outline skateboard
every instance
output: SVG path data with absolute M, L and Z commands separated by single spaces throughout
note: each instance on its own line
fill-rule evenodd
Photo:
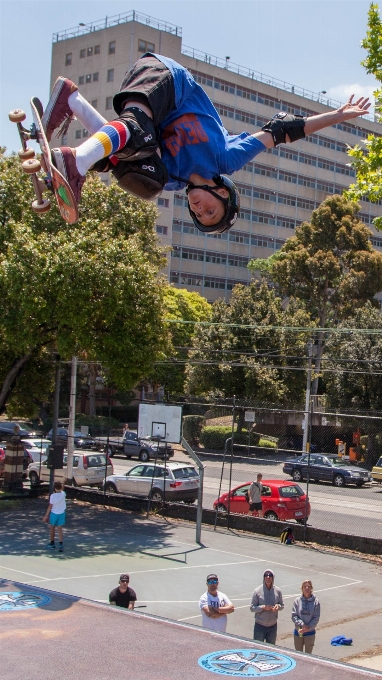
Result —
M 29 131 L 21 124 L 26 118 L 25 112 L 19 109 L 12 110 L 9 114 L 9 119 L 17 125 L 22 147 L 18 154 L 22 162 L 23 171 L 31 177 L 37 199 L 31 203 L 31 207 L 37 213 L 46 213 L 51 207 L 49 199 L 44 198 L 42 194 L 46 189 L 54 193 L 58 207 L 62 217 L 69 225 L 78 221 L 78 206 L 72 191 L 67 181 L 52 163 L 51 153 L 42 124 L 43 106 L 38 98 L 34 97 L 30 100 L 33 122 Z M 34 140 L 39 144 L 41 152 L 41 160 L 35 159 L 35 151 L 27 145 L 28 140 Z M 47 175 L 42 179 L 36 175 L 42 168 Z

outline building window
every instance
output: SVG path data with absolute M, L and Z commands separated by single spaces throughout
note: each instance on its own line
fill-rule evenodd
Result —
M 158 206 L 165 207 L 165 208 L 169 208 L 169 199 L 163 198 L 159 197 L 161 198 L 158 198 Z
M 86 54 L 86 50 L 85 49 L 81 49 L 80 52 L 80 58 L 85 58 Z
M 138 51 L 143 53 L 148 52 L 155 52 L 155 44 L 142 40 L 138 40 Z
M 107 110 L 113 109 L 112 108 L 113 97 L 106 97 L 106 101 L 105 108 Z
M 92 78 L 91 74 L 87 74 L 85 78 L 85 82 L 88 83 L 90 83 Z
M 93 82 L 98 82 L 99 80 L 99 72 L 95 72 L 97 73 L 93 73 Z
M 62 134 L 61 142 L 62 146 L 67 146 L 67 140 L 68 142 L 67 136 L 65 133 L 63 136 Z
M 92 100 L 91 99 L 91 104 L 93 108 L 97 109 L 97 106 L 98 100 L 96 99 Z
M 92 56 L 93 52 L 93 47 L 88 47 L 87 50 L 87 56 Z
M 83 85 L 84 84 L 84 80 L 85 80 L 84 76 L 80 76 L 78 80 L 79 85 Z
M 156 233 L 163 235 L 167 235 L 168 233 L 168 227 L 166 226 L 156 225 Z
M 107 82 L 113 82 L 114 80 L 114 69 L 108 69 L 107 74 Z
M 81 137 L 81 130 L 76 130 L 75 133 L 75 139 L 80 139 Z
M 83 138 L 87 138 L 89 135 L 88 131 L 85 129 L 83 129 L 82 132 L 82 136 Z
M 115 54 L 116 48 L 116 43 L 115 41 L 111 41 L 110 43 L 109 41 L 109 48 L 108 53 L 111 54 Z
M 65 61 L 65 65 L 67 66 L 72 64 L 72 53 L 67 53 L 66 56 Z
M 94 54 L 97 55 L 95 54 L 100 54 L 100 45 L 96 45 L 94 48 Z

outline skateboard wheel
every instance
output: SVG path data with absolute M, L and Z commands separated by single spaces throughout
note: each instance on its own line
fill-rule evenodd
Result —
M 35 159 L 31 159 L 29 160 L 25 160 L 22 164 L 23 171 L 28 174 L 32 174 L 36 173 L 41 170 L 41 165 L 39 160 Z
M 31 159 L 35 157 L 35 150 L 29 147 L 27 149 L 23 149 L 23 148 L 19 150 L 18 155 L 21 160 L 26 160 Z
M 11 122 L 19 123 L 20 122 L 24 121 L 26 117 L 26 115 L 24 111 L 20 109 L 16 109 L 11 111 L 8 115 Z
M 36 200 L 32 202 L 31 206 L 34 212 L 39 213 L 44 213 L 50 210 L 51 206 L 51 202 L 47 199 L 43 199 L 41 203 Z

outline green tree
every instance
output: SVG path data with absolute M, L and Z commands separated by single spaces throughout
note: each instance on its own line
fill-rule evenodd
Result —
M 61 219 L 55 205 L 41 218 L 30 209 L 33 192 L 31 181 L 23 174 L 18 158 L 0 153 L 0 273 L 1 324 L 0 333 L 0 412 L 4 411 L 6 404 L 25 408 L 28 413 L 32 411 L 31 399 L 36 403 L 49 393 L 51 387 L 50 354 L 52 348 L 68 360 L 73 354 L 84 355 L 89 362 L 96 361 L 102 363 L 112 383 L 122 390 L 131 389 L 142 376 L 150 371 L 161 349 L 163 330 L 163 308 L 164 282 L 158 275 L 165 261 L 153 229 L 156 213 L 156 206 L 136 199 L 123 192 L 115 183 L 108 188 L 97 179 L 91 177 L 84 186 L 79 223 L 68 227 Z
M 356 182 L 349 187 L 346 196 L 353 200 L 358 200 L 365 196 L 372 202 L 376 202 L 382 199 L 382 176 L 381 172 L 382 162 L 382 138 L 369 134 L 361 147 L 358 143 L 354 148 L 347 150 L 352 160 L 352 164 L 356 172 Z M 382 83 L 382 25 L 377 4 L 371 3 L 368 15 L 368 30 L 365 38 L 361 43 L 362 47 L 368 52 L 366 59 L 361 62 L 368 73 L 373 75 L 379 83 Z M 380 123 L 382 119 L 382 88 L 378 88 L 373 93 L 375 100 L 375 112 Z M 382 217 L 376 217 L 373 222 L 374 226 L 378 229 L 382 229 Z
M 185 377 L 185 361 L 187 357 L 188 350 L 192 344 L 192 339 L 197 323 L 208 321 L 211 317 L 211 305 L 199 293 L 175 288 L 171 284 L 164 288 L 164 308 L 165 328 L 167 335 L 167 346 L 154 370 L 148 378 L 148 382 L 164 386 L 165 390 L 177 394 L 183 393 Z
M 371 231 L 356 217 L 360 206 L 340 196 L 333 196 L 326 199 L 312 214 L 311 221 L 304 223 L 296 229 L 295 235 L 286 242 L 269 268 L 269 274 L 283 297 L 293 296 L 302 302 L 315 326 L 319 328 L 331 327 L 350 316 L 357 308 L 372 300 L 376 293 L 382 290 L 382 255 L 374 250 L 370 242 Z M 317 343 L 317 354 L 315 360 L 315 372 L 319 373 L 325 343 L 324 334 L 319 332 Z M 253 259 L 248 265 L 251 271 L 255 271 L 263 263 Z M 313 393 L 317 393 L 317 377 L 313 387 Z
M 362 411 L 364 416 L 380 414 L 382 410 L 382 311 L 374 307 L 368 302 L 365 306 L 357 310 L 354 315 L 338 326 L 338 333 L 333 333 L 328 340 L 324 359 L 325 373 L 326 402 L 328 407 L 344 412 L 353 412 Z M 348 426 L 352 424 L 355 429 L 359 427 L 367 436 L 368 462 L 373 464 L 380 454 L 381 426 L 379 420 L 363 418 L 350 420 L 346 417 L 343 424 Z
M 220 298 L 212 306 L 211 323 L 198 327 L 193 338 L 193 348 L 189 354 L 186 388 L 189 394 L 249 398 L 263 403 L 278 404 L 300 401 L 304 389 L 305 377 L 302 372 L 296 371 L 289 373 L 284 368 L 289 365 L 301 366 L 301 358 L 305 353 L 305 332 L 295 333 L 289 331 L 289 326 L 305 326 L 310 324 L 305 312 L 291 304 L 287 312 L 283 312 L 280 300 L 264 282 L 259 286 L 255 281 L 248 286 L 238 285 L 234 287 L 229 304 Z

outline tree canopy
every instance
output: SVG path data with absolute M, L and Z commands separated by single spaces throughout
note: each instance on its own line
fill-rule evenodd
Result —
M 45 216 L 38 216 L 29 207 L 34 194 L 31 182 L 23 172 L 18 158 L 0 153 L 0 291 L 1 303 L 0 354 L 0 413 L 8 405 L 23 407 L 30 414 L 32 405 L 46 396 L 50 388 L 49 371 L 51 351 L 56 351 L 64 358 L 83 354 L 88 362 L 95 361 L 102 363 L 113 383 L 121 389 L 131 389 L 143 375 L 148 373 L 160 352 L 164 336 L 163 311 L 164 281 L 158 276 L 165 260 L 153 230 L 157 207 L 126 194 L 114 183 L 108 188 L 97 178 L 89 178 L 83 188 L 79 223 L 69 226 L 63 222 L 55 205 Z
M 355 311 L 354 315 L 338 326 L 338 332 L 331 335 L 326 346 L 326 352 L 325 367 L 330 370 L 326 374 L 325 380 L 328 406 L 335 408 L 357 410 L 382 411 L 382 313 L 368 302 L 365 306 Z M 351 332 L 345 331 L 352 328 Z
M 375 251 L 370 242 L 371 231 L 356 217 L 360 206 L 340 196 L 330 196 L 312 213 L 311 222 L 305 222 L 296 229 L 295 236 L 291 237 L 268 265 L 268 273 L 280 293 L 284 297 L 293 296 L 302 303 L 315 326 L 321 328 L 334 326 L 354 313 L 355 309 L 362 307 L 368 300 L 377 305 L 376 301 L 372 302 L 375 294 L 382 290 L 382 254 Z M 317 344 L 317 355 L 315 359 L 315 370 L 319 372 L 324 346 L 324 334 L 319 334 Z M 253 260 L 248 265 L 251 270 L 264 269 L 262 260 Z M 313 391 L 317 393 L 317 379 Z
M 178 289 L 170 285 L 164 288 L 164 317 L 168 343 L 155 369 L 148 377 L 149 382 L 162 385 L 168 391 L 174 394 L 183 394 L 185 377 L 185 362 L 196 327 L 195 323 L 207 321 L 211 318 L 211 306 L 206 299 L 196 292 L 192 292 L 184 289 Z
M 382 137 L 369 134 L 362 145 L 357 144 L 354 148 L 347 150 L 352 160 L 352 164 L 356 172 L 356 182 L 350 186 L 346 194 L 349 198 L 356 200 L 366 197 L 372 202 L 377 202 L 382 199 Z M 377 3 L 371 3 L 368 15 L 368 29 L 365 39 L 360 43 L 367 52 L 367 57 L 361 62 L 368 73 L 373 75 L 379 83 L 382 83 L 382 24 Z M 375 100 L 375 113 L 380 123 L 382 119 L 382 88 L 378 88 L 373 93 Z M 374 226 L 378 229 L 382 229 L 382 217 L 376 217 L 373 222 Z
M 290 326 L 309 326 L 309 320 L 306 314 L 291 304 L 286 312 L 282 310 L 280 298 L 264 283 L 259 286 L 255 281 L 248 286 L 238 285 L 234 287 L 229 304 L 220 299 L 213 303 L 211 322 L 197 327 L 193 339 L 193 348 L 190 352 L 187 368 L 186 390 L 191 394 L 200 394 L 254 399 L 258 401 L 278 404 L 301 400 L 305 383 L 305 375 L 299 371 L 288 373 L 282 369 L 287 365 L 301 366 L 301 357 L 305 357 L 305 332 L 297 334 L 288 330 Z

